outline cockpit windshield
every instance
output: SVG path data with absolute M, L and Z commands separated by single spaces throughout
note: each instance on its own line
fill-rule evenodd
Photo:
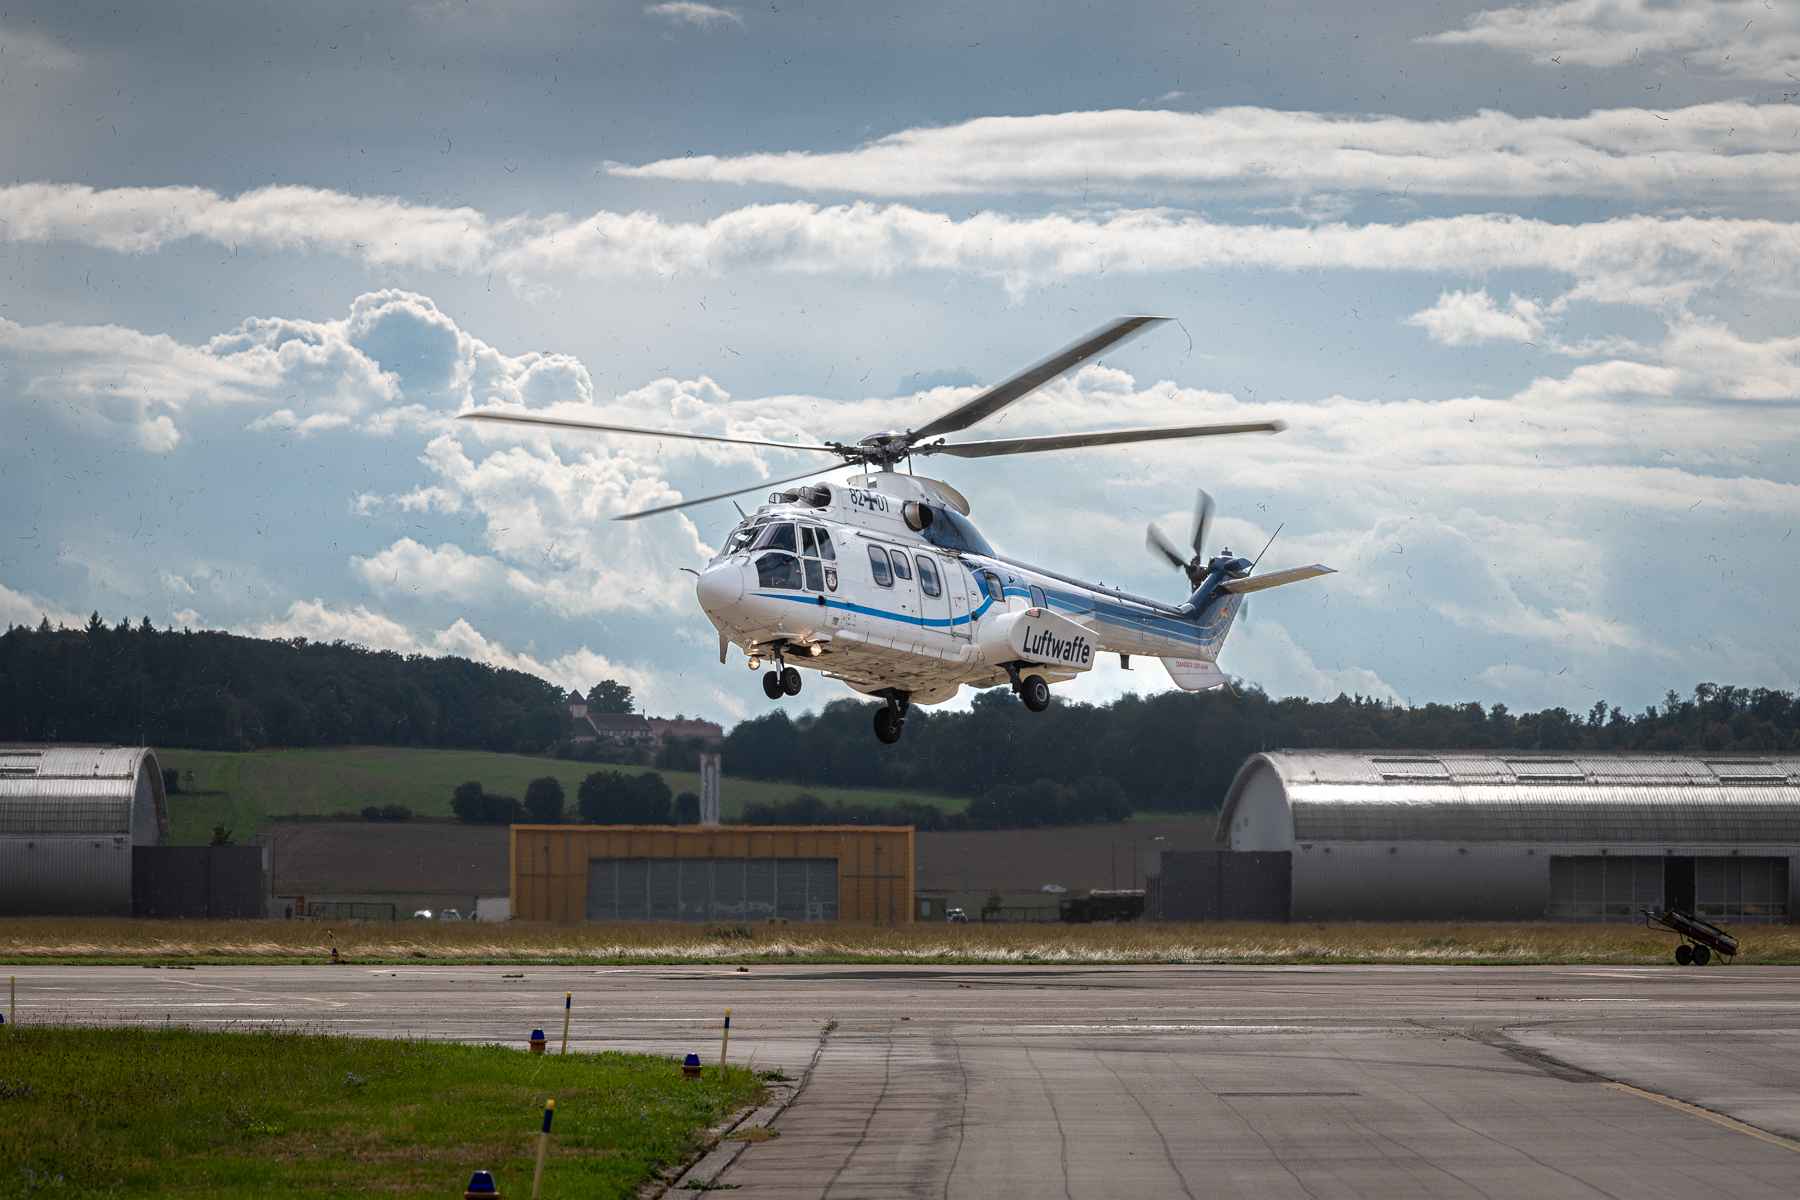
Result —
M 762 526 L 752 548 L 757 550 L 774 549 L 796 552 L 797 548 L 794 525 L 787 522 L 771 522 Z
M 924 538 L 936 546 L 947 550 L 977 554 L 991 557 L 995 555 L 992 548 L 970 522 L 960 514 L 946 507 L 934 506 L 932 521 L 921 531 Z
M 745 522 L 731 532 L 721 553 L 722 556 L 734 554 L 749 548 L 763 525 Z

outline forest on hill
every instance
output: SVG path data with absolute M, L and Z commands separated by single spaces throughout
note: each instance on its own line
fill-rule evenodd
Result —
M 1688 697 L 1669 691 L 1662 702 L 1632 715 L 1600 701 L 1580 715 L 1560 708 L 1514 714 L 1504 706 L 1474 703 L 1407 706 L 1347 695 L 1328 701 L 1271 697 L 1256 689 L 1129 696 L 1100 706 L 1059 702 L 1034 715 L 1003 688 L 978 694 L 969 712 L 913 711 L 897 753 L 874 744 L 866 703 L 838 700 L 815 715 L 790 716 L 781 708 L 737 725 L 727 736 L 723 753 L 733 775 L 850 787 L 878 787 L 982 797 L 1027 781 L 1078 781 L 1098 774 L 1118 783 L 1137 809 L 1196 810 L 1216 808 L 1241 763 L 1250 754 L 1275 748 L 1426 750 L 1800 752 L 1800 697 L 1789 691 L 1700 683 Z
M 1327 701 L 1271 697 L 1256 689 L 1127 697 L 1100 706 L 1058 701 L 1045 713 L 1031 714 L 1003 688 L 978 694 L 968 712 L 914 711 L 899 747 L 881 747 L 871 735 L 868 702 L 843 699 L 795 717 L 780 706 L 734 727 L 723 750 L 730 775 L 811 787 L 864 788 L 982 798 L 973 820 L 1010 823 L 1016 810 L 1067 809 L 1071 815 L 1138 809 L 1190 810 L 1214 808 L 1246 755 L 1273 747 L 1414 750 L 1800 752 L 1800 697 L 1789 691 L 1704 683 L 1633 714 L 1599 701 L 1582 714 L 1556 708 L 1518 714 L 1481 703 L 1402 705 L 1351 695 Z M 83 629 L 13 628 L 0 636 L 0 741 L 122 742 L 216 750 L 361 745 L 547 753 L 567 732 L 563 692 L 531 675 L 452 657 L 408 656 L 351 645 L 156 629 L 147 620 L 108 626 L 96 616 Z M 598 680 L 589 701 L 629 712 L 629 688 Z

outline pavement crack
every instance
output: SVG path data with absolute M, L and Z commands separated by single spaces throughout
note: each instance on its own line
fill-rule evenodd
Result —
M 966 1135 L 966 1121 L 968 1109 L 969 1087 L 968 1072 L 964 1063 L 959 1043 L 952 1034 L 951 1041 L 960 1077 L 960 1101 L 956 1124 L 956 1142 L 944 1179 L 941 1194 L 944 1200 L 948 1200 L 950 1189 L 962 1151 Z
M 1140 1111 L 1154 1132 L 1161 1146 L 1164 1158 L 1179 1184 L 1182 1194 L 1190 1200 L 1198 1200 L 1190 1188 L 1184 1174 L 1173 1155 L 1165 1133 L 1151 1111 L 1125 1079 L 1106 1059 L 1101 1051 L 1095 1050 L 1096 1061 L 1109 1072 L 1127 1096 Z
M 892 1081 L 892 1064 L 894 1045 L 893 1029 L 891 1023 L 886 1038 L 886 1052 L 884 1056 L 884 1074 L 880 1089 L 855 1140 L 821 1192 L 821 1200 L 829 1197 L 833 1188 L 866 1143 L 877 1114 L 886 1098 Z
M 1052 1091 L 1030 1048 L 1021 1043 L 1027 1062 L 1032 1068 L 1042 1087 L 1058 1133 L 1060 1146 L 1059 1159 L 1063 1189 L 1064 1200 L 1073 1200 L 1070 1183 L 1068 1139 L 1067 1133 Z

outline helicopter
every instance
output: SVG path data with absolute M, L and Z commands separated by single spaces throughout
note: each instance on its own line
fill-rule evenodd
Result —
M 1202 489 L 1184 550 L 1152 523 L 1145 538 L 1152 553 L 1183 573 L 1190 595 L 1174 605 L 1019 561 L 999 553 L 972 524 L 970 502 L 948 482 L 910 473 L 912 460 L 937 455 L 972 459 L 1152 441 L 1281 431 L 1279 420 L 951 442 L 946 440 L 1167 317 L 1129 316 L 1115 321 L 914 429 L 881 431 L 855 442 L 785 443 L 585 421 L 508 409 L 482 409 L 459 414 L 465 420 L 754 446 L 834 455 L 839 464 L 613 517 L 631 521 L 774 487 L 763 506 L 745 513 L 704 568 L 694 571 L 697 602 L 717 631 L 720 664 L 739 646 L 773 701 L 801 693 L 804 666 L 885 702 L 874 711 L 874 733 L 884 745 L 899 741 L 911 706 L 944 703 L 965 687 L 1009 686 L 1033 713 L 1049 708 L 1051 687 L 1092 671 L 1101 654 L 1116 654 L 1127 669 L 1133 655 L 1160 658 L 1176 686 L 1195 692 L 1229 685 L 1216 659 L 1248 594 L 1332 573 L 1320 563 L 1253 575 L 1260 560 L 1205 550 L 1215 504 Z M 863 469 L 840 483 L 800 482 L 847 465 Z

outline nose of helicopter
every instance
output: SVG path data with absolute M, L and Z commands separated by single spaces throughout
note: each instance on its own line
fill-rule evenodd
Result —
M 737 603 L 743 596 L 743 583 L 742 568 L 736 563 L 718 563 L 700 573 L 696 585 L 697 599 L 704 612 L 713 617 L 721 615 L 722 611 Z

